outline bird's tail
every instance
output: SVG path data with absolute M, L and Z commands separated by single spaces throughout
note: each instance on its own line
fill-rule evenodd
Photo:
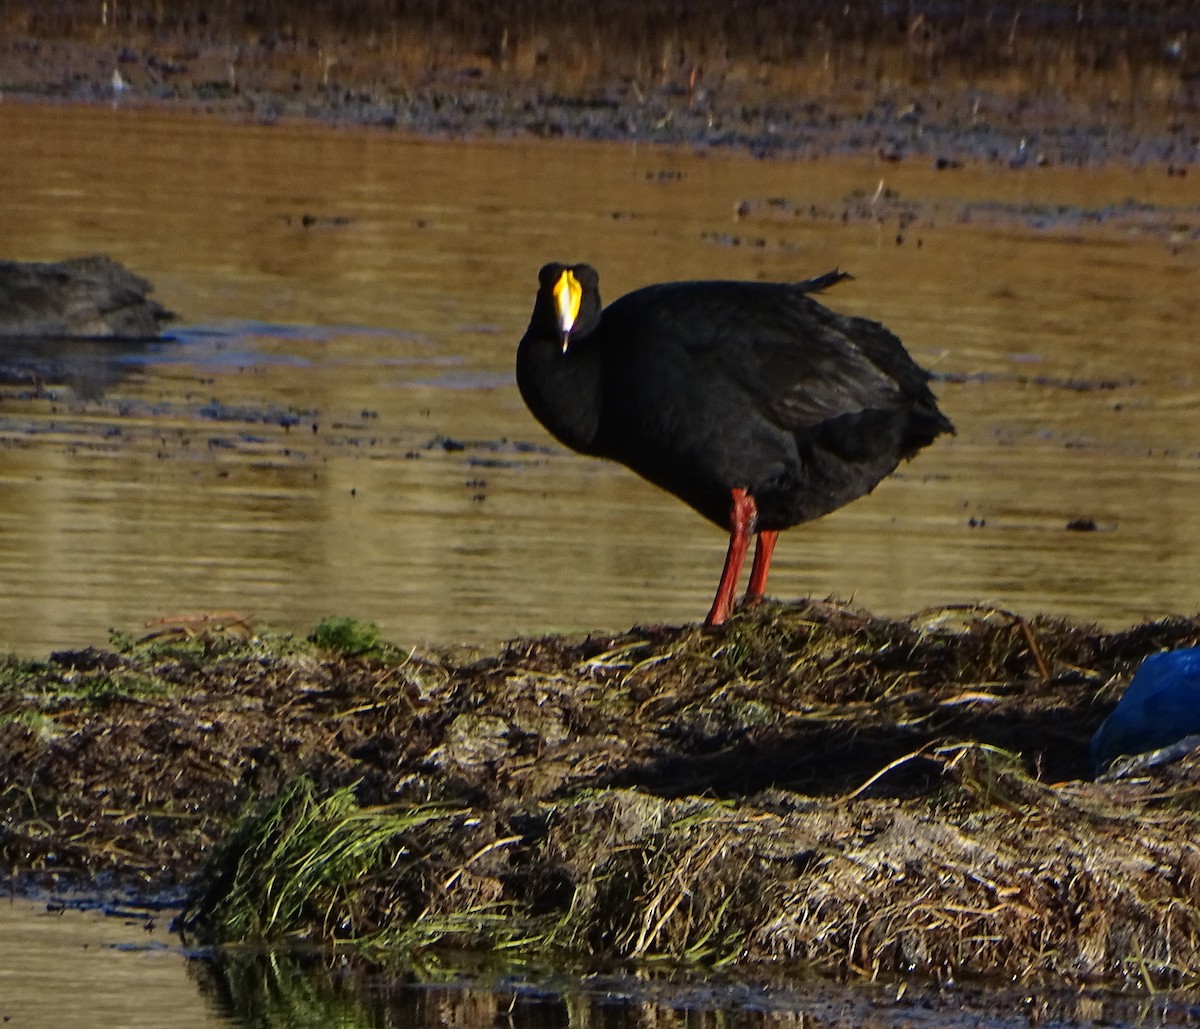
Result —
M 854 277 L 849 273 L 835 269 L 821 275 L 795 283 L 796 288 L 805 293 L 816 293 L 821 292 L 842 281 L 852 279 Z

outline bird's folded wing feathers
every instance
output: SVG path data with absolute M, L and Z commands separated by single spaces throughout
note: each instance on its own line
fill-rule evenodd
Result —
M 714 362 L 725 376 L 753 398 L 758 408 L 784 429 L 801 429 L 847 414 L 894 406 L 903 397 L 904 387 L 871 350 L 885 350 L 882 346 L 865 347 L 860 343 L 865 330 L 875 329 L 894 340 L 883 327 L 862 319 L 847 319 L 813 303 L 810 310 L 755 312 L 744 317 L 736 336 L 723 338 L 718 329 L 705 345 L 695 347 L 692 355 L 702 362 Z M 902 362 L 894 362 L 891 353 L 881 357 L 903 373 L 911 363 L 905 355 Z M 868 345 L 882 343 L 868 338 Z

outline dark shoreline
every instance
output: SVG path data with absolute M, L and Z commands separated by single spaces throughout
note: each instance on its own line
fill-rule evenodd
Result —
M 882 3 L 855 10 L 829 3 L 761 5 L 755 17 L 733 18 L 724 4 L 700 8 L 687 17 L 670 5 L 633 6 L 608 22 L 589 9 L 529 3 L 507 20 L 462 3 L 431 14 L 421 5 L 323 6 L 316 15 L 283 3 L 247 11 L 192 4 L 173 5 L 168 12 L 120 4 L 121 20 L 99 23 L 91 4 L 0 5 L 0 96 L 22 100 L 161 107 L 265 123 L 297 119 L 438 137 L 471 138 L 557 137 L 738 150 L 762 156 L 803 159 L 862 153 L 887 162 L 920 160 L 948 169 L 966 161 L 1022 168 L 1041 165 L 1161 165 L 1180 175 L 1200 157 L 1200 44 L 1188 37 L 1193 5 L 1158 2 L 1111 7 L 1085 4 L 1015 4 L 1001 13 L 968 5 L 901 11 Z

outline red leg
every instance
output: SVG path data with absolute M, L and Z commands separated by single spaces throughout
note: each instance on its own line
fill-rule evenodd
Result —
M 733 598 L 744 562 L 757 516 L 757 510 L 755 502 L 745 489 L 736 488 L 731 491 L 730 541 L 724 567 L 714 602 L 706 620 L 706 626 L 717 626 L 723 624 L 731 612 L 733 604 Z
M 754 559 L 745 598 L 749 602 L 757 602 L 763 598 L 771 560 L 778 536 L 778 531 L 761 531 L 758 535 Z

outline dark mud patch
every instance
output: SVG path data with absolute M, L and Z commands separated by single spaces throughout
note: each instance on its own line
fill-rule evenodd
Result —
M 561 453 L 547 444 L 504 437 L 462 439 L 432 432 L 426 424 L 382 429 L 376 410 L 333 413 L 317 409 L 302 409 L 269 403 L 235 405 L 193 396 L 165 400 L 115 399 L 103 394 L 118 383 L 119 367 L 106 355 L 94 355 L 94 361 L 73 367 L 78 374 L 68 378 L 69 389 L 59 389 L 42 380 L 0 393 L 12 409 L 0 418 L 0 448 L 21 449 L 52 440 L 75 454 L 151 454 L 155 461 L 201 462 L 215 453 L 260 469 L 311 469 L 314 477 L 322 475 L 320 465 L 330 454 L 369 455 L 372 459 L 400 462 L 428 459 L 451 461 L 473 476 L 466 485 L 482 490 L 488 483 L 477 476 L 490 470 L 526 468 Z M 222 466 L 220 474 L 230 475 L 230 467 Z
M 1152 651 L 1200 643 L 1200 622 L 1181 619 L 1112 632 L 984 610 L 942 611 L 895 623 L 824 603 L 754 610 L 720 631 L 651 627 L 615 636 L 518 640 L 492 654 L 407 654 L 346 623 L 309 641 L 259 634 L 238 618 L 164 626 L 149 639 L 0 665 L 0 856 L 14 871 L 39 877 L 117 875 L 180 883 L 207 863 L 188 921 L 202 938 L 326 937 L 376 945 L 502 947 L 602 956 L 717 961 L 795 960 L 848 974 L 984 974 L 1073 982 L 1189 983 L 1200 964 L 1196 760 L 1116 783 L 1090 783 L 1086 743 L 1140 660 Z M 254 876 L 279 884 L 265 855 L 311 867 L 311 843 L 338 843 L 349 879 L 305 879 L 299 894 L 273 898 L 265 918 Z
M 967 226 L 983 227 L 992 232 L 1021 231 L 1044 237 L 1071 240 L 1146 240 L 1161 244 L 1171 255 L 1195 254 L 1200 245 L 1200 206 L 1170 206 L 1131 199 L 1098 207 L 985 200 L 910 198 L 887 186 L 885 176 L 873 192 L 855 191 L 838 204 L 815 204 L 787 197 L 743 198 L 733 211 L 741 229 L 737 232 L 707 232 L 701 237 L 708 242 L 726 246 L 747 246 L 768 249 L 798 249 L 797 242 L 773 238 L 772 233 L 787 224 L 865 224 L 875 226 L 898 246 L 922 246 L 921 231 Z

